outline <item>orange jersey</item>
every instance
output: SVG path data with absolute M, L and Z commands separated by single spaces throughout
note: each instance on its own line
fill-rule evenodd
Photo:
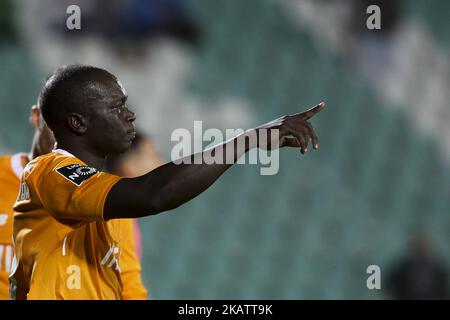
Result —
M 121 271 L 121 276 L 123 284 L 122 296 L 124 300 L 143 300 L 147 299 L 147 291 L 142 283 L 141 274 L 141 269 L 140 260 L 138 256 L 138 240 L 134 237 L 139 231 L 136 219 L 119 219 L 121 224 L 122 241 L 121 246 L 121 255 L 119 263 Z
M 13 235 L 13 205 L 17 197 L 20 183 L 20 178 L 22 174 L 24 164 L 29 161 L 26 154 L 17 153 L 17 154 L 0 157 L 0 300 L 5 300 L 9 299 L 9 282 L 8 278 L 10 272 L 13 255 L 12 237 Z
M 19 189 L 20 191 L 14 206 L 14 234 L 15 254 L 10 281 L 12 296 L 17 298 L 36 299 L 104 299 L 145 298 L 146 292 L 142 285 L 139 274 L 140 266 L 134 249 L 133 238 L 132 220 L 117 219 L 106 222 L 103 218 L 103 208 L 106 197 L 111 188 L 120 178 L 110 174 L 101 172 L 89 167 L 79 159 L 61 149 L 40 157 L 29 163 L 24 170 Z M 131 259 L 129 263 L 121 264 L 121 256 L 126 259 Z M 132 277 L 133 281 L 128 280 L 130 274 L 137 274 L 138 279 Z M 131 283 L 129 291 L 124 282 Z M 126 279 L 121 278 L 122 267 Z

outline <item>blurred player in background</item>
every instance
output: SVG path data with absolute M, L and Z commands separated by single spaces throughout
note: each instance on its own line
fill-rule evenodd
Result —
M 448 282 L 449 274 L 449 269 L 441 255 L 438 252 L 432 241 L 429 233 L 424 228 L 413 234 L 409 247 L 404 256 L 398 257 L 400 258 L 388 274 L 385 288 L 390 296 L 390 298 L 396 299 L 417 300 L 435 300 L 450 299 Z
M 119 176 L 131 178 L 140 176 L 153 169 L 163 164 L 161 158 L 155 146 L 151 140 L 138 132 L 128 151 L 121 155 L 111 156 L 107 158 L 105 167 L 108 172 Z M 136 288 L 132 291 L 141 291 L 143 287 L 140 276 L 141 268 L 139 261 L 142 255 L 141 241 L 139 225 L 137 219 L 122 219 L 123 224 L 122 228 L 125 228 L 130 235 L 134 233 L 134 240 L 132 236 L 126 237 L 122 251 L 122 258 L 135 263 L 129 263 L 121 266 L 121 276 L 123 281 L 128 283 L 128 288 Z M 123 294 L 125 299 L 127 295 L 126 289 Z
M 44 119 L 54 133 L 58 148 L 52 152 L 31 161 L 23 171 L 18 199 L 15 204 L 14 227 L 15 258 L 11 273 L 11 298 L 23 299 L 123 299 L 119 260 L 123 236 L 119 219 L 144 217 L 176 208 L 196 197 L 208 188 L 245 153 L 254 148 L 274 149 L 280 147 L 296 147 L 304 155 L 310 140 L 314 149 L 318 149 L 318 139 L 309 120 L 326 106 L 322 103 L 307 111 L 293 115 L 282 117 L 247 131 L 230 140 L 199 153 L 181 159 L 181 164 L 169 162 L 137 178 L 124 178 L 101 171 L 107 156 L 122 153 L 128 150 L 136 134 L 134 126 L 135 114 L 129 110 L 126 104 L 128 96 L 120 81 L 113 75 L 105 70 L 89 66 L 73 65 L 57 70 L 42 88 L 39 103 Z M 221 161 L 210 164 L 202 162 L 196 163 L 198 158 L 213 157 L 217 154 L 221 155 Z M 268 130 L 266 138 L 254 139 L 250 138 Z M 277 133 L 273 141 L 272 132 Z
M 9 299 L 9 276 L 14 253 L 12 240 L 13 238 L 13 205 L 16 200 L 20 185 L 20 179 L 24 168 L 29 161 L 52 150 L 55 142 L 52 132 L 47 127 L 42 119 L 40 111 L 37 106 L 32 106 L 29 121 L 35 129 L 32 145 L 30 153 L 17 153 L 13 155 L 7 155 L 0 157 L 0 258 L 0 299 L 5 300 Z

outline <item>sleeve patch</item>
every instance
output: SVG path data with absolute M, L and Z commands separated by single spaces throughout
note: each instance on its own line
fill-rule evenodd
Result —
M 81 164 L 72 164 L 67 166 L 56 169 L 57 172 L 65 178 L 76 185 L 79 186 L 86 180 L 97 173 L 98 171 L 94 168 L 89 167 L 80 165 Z

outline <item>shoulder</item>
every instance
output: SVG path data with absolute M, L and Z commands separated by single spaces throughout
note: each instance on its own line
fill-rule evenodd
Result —
M 24 169 L 23 178 L 28 179 L 35 176 L 45 176 L 50 173 L 55 172 L 60 168 L 67 166 L 74 165 L 85 165 L 82 161 L 76 157 L 70 156 L 56 152 L 52 152 L 38 157 L 29 162 Z
M 93 181 L 103 180 L 108 177 L 116 177 L 112 175 L 98 171 L 96 168 L 90 167 L 80 159 L 69 154 L 55 151 L 49 154 L 36 158 L 28 164 L 24 171 L 23 178 L 25 181 L 29 181 L 33 184 L 46 188 L 53 186 L 65 186 L 70 189 L 77 187 L 84 186 L 88 180 Z M 98 179 L 89 179 L 95 175 Z

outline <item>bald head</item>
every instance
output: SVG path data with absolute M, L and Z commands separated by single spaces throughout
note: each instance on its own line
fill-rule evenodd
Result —
M 49 127 L 56 133 L 60 130 L 68 116 L 72 113 L 77 113 L 87 115 L 90 108 L 95 107 L 95 102 L 101 102 L 110 98 L 111 92 L 111 88 L 119 89 L 122 93 L 124 90 L 118 82 L 115 76 L 103 69 L 90 66 L 80 65 L 70 65 L 58 69 L 46 82 L 40 93 L 39 102 L 42 112 L 44 118 Z

